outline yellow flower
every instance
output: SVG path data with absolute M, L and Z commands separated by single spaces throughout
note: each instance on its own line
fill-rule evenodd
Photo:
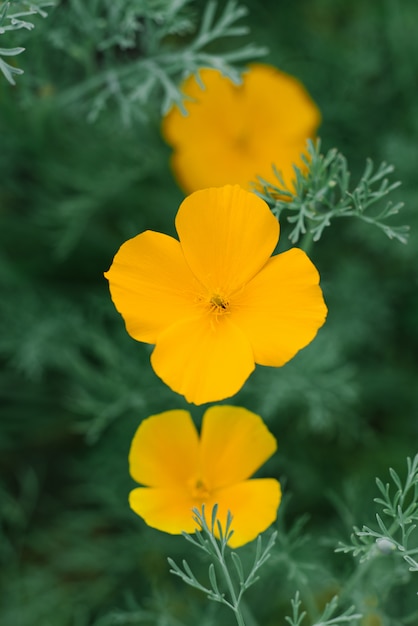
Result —
M 304 252 L 296 248 L 270 258 L 279 238 L 279 225 L 265 202 L 253 193 L 245 191 L 238 186 L 225 186 L 196 192 L 185 199 L 179 208 L 175 224 L 180 241 L 161 233 L 146 231 L 125 242 L 118 251 L 106 275 L 114 304 L 125 320 L 128 333 L 137 340 L 155 345 L 150 360 L 157 375 L 175 391 L 185 396 L 190 403 L 201 404 L 227 398 L 237 393 L 255 367 L 255 363 L 270 366 L 282 366 L 312 340 L 325 320 L 327 310 L 320 290 L 318 272 Z
M 218 517 L 224 530 L 228 510 L 233 516 L 232 528 L 235 532 L 228 544 L 233 548 L 251 541 L 274 522 L 281 497 L 280 485 L 277 480 L 266 478 L 248 480 L 275 451 L 277 447 L 276 441 L 259 416 L 243 408 L 231 406 L 213 406 L 204 413 L 200 439 L 189 412 L 182 410 L 172 410 L 152 416 L 142 422 L 133 439 L 129 455 L 130 473 L 134 481 L 147 486 L 134 489 L 130 494 L 130 507 L 150 526 L 170 534 L 179 534 L 183 531 L 193 533 L 196 527 L 192 512 L 193 507 L 201 508 L 204 503 L 209 519 L 214 505 L 218 504 Z
M 241 85 L 235 84 L 215 69 L 200 69 L 199 73 L 205 89 L 201 88 L 193 75 L 187 78 L 182 86 L 182 92 L 193 100 L 185 102 L 189 113 L 186 117 L 175 107 L 169 111 L 162 123 L 162 133 L 165 139 L 174 149 L 172 157 L 172 168 L 181 187 L 188 193 L 203 188 L 236 183 L 250 190 L 250 183 L 260 176 L 270 181 L 273 176 L 272 163 L 281 171 L 286 186 L 291 188 L 294 176 L 293 164 L 304 170 L 301 154 L 306 151 L 306 140 L 314 136 L 320 123 L 320 112 L 301 83 L 293 77 L 267 65 L 253 63 L 245 74 Z

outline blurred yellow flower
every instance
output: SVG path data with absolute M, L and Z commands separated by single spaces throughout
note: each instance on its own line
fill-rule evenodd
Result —
M 187 116 L 183 115 L 176 107 L 172 108 L 163 120 L 162 133 L 167 143 L 173 147 L 172 168 L 180 186 L 188 193 L 203 188 L 237 183 L 246 188 L 260 176 L 271 182 L 273 176 L 272 163 L 281 171 L 286 187 L 291 188 L 294 175 L 293 164 L 304 170 L 301 154 L 306 152 L 306 142 L 308 138 L 313 138 L 320 123 L 320 112 L 301 83 L 295 78 L 268 65 L 252 64 L 243 76 L 243 84 L 237 85 L 214 69 L 199 69 L 200 77 L 205 89 L 201 88 L 194 75 L 187 78 L 181 87 L 182 92 L 192 100 L 186 102 Z
M 146 486 L 134 489 L 130 494 L 130 507 L 150 526 L 170 534 L 179 534 L 183 531 L 193 533 L 196 527 L 192 512 L 193 507 L 201 508 L 204 503 L 209 519 L 214 505 L 218 503 L 218 518 L 224 529 L 228 510 L 233 516 L 232 528 L 235 532 L 229 542 L 230 547 L 238 547 L 254 539 L 274 522 L 281 497 L 280 484 L 276 479 L 265 478 L 248 480 L 275 451 L 278 444 L 259 416 L 243 408 L 231 406 L 213 406 L 206 411 L 203 418 L 200 438 L 189 413 L 184 410 L 173 410 L 152 416 L 142 422 L 133 439 L 129 456 L 130 474 L 135 481 Z
M 282 366 L 313 339 L 325 320 L 327 310 L 322 297 L 317 270 L 302 250 L 295 248 L 270 258 L 279 238 L 279 225 L 265 201 L 236 185 L 198 191 L 186 198 L 179 208 L 175 224 L 180 241 L 161 233 L 146 231 L 125 242 L 118 251 L 106 276 L 114 304 L 125 320 L 128 333 L 137 340 L 155 345 L 150 360 L 157 375 L 176 392 L 184 395 L 189 402 L 200 404 L 228 398 L 237 393 L 255 367 L 255 363 L 270 366 Z

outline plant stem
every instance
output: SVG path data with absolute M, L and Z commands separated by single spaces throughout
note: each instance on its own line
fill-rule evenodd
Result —
M 215 542 L 213 546 L 216 546 L 216 550 L 219 563 L 226 583 L 229 591 L 233 608 L 234 613 L 238 626 L 245 626 L 244 618 L 243 617 L 239 605 L 240 604 L 236 594 L 234 586 L 226 563 L 224 557 L 223 551 L 219 550 L 218 546 Z
M 300 248 L 307 254 L 309 255 L 313 242 L 313 235 L 311 231 L 307 230 L 302 239 L 300 244 Z

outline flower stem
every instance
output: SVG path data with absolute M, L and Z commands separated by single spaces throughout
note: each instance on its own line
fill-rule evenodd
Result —
M 307 254 L 309 255 L 313 242 L 313 235 L 311 231 L 307 230 L 302 239 L 300 244 L 300 248 Z
M 240 596 L 237 596 L 230 574 L 227 564 L 225 559 L 223 550 L 220 550 L 217 544 L 216 543 L 212 544 L 216 547 L 216 554 L 222 573 L 230 594 L 231 600 L 231 606 L 233 610 L 238 626 L 245 626 L 244 619 L 240 609 Z

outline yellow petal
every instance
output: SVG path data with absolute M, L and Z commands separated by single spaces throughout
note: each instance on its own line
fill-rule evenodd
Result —
M 176 226 L 184 256 L 192 271 L 210 292 L 227 296 L 251 279 L 267 261 L 276 246 L 279 235 L 279 224 L 272 214 L 267 204 L 253 193 L 245 191 L 237 185 L 233 186 L 228 185 L 221 188 L 214 188 L 197 191 L 186 198 L 180 206 L 176 219 Z
M 204 151 L 199 142 L 185 146 L 173 153 L 171 159 L 171 166 L 180 187 L 188 193 L 207 188 L 223 186 L 227 184 L 239 184 L 242 188 L 252 191 L 250 181 L 256 181 L 257 174 L 262 175 L 267 168 L 269 174 L 268 178 L 272 179 L 272 164 L 275 160 L 269 159 L 264 169 L 259 162 L 255 162 L 251 155 L 237 153 L 235 145 L 223 145 L 221 150 L 218 145 L 205 140 Z M 217 164 L 209 168 L 204 166 L 205 162 Z
M 205 68 L 198 71 L 205 88 L 203 90 L 193 75 L 187 78 L 182 85 L 182 91 L 194 100 L 185 103 L 189 114 L 184 117 L 175 106 L 163 120 L 162 131 L 167 142 L 176 147 L 171 159 L 172 168 L 181 187 L 189 193 L 201 189 L 229 184 L 239 184 L 245 188 L 249 187 L 248 183 L 255 178 L 254 164 L 241 138 L 247 134 L 250 122 L 245 102 L 242 98 L 242 85 L 238 86 L 217 70 Z
M 186 263 L 183 256 L 179 242 L 173 238 L 157 232 L 146 231 L 124 243 L 117 253 L 109 270 L 104 276 L 108 279 L 112 299 L 116 308 L 123 317 L 129 334 L 137 340 L 150 343 L 155 343 L 160 332 L 169 325 L 194 313 L 195 301 L 195 293 L 201 289 Z
M 229 183 L 239 184 L 242 188 L 252 192 L 253 187 L 251 183 L 257 183 L 258 176 L 277 185 L 277 180 L 273 170 L 273 163 L 281 174 L 285 187 L 292 189 L 292 182 L 296 177 L 294 169 L 295 164 L 302 172 L 307 170 L 301 158 L 302 153 L 307 155 L 306 144 L 307 135 L 296 139 L 285 142 L 272 132 L 261 139 L 253 136 L 251 145 L 231 143 L 223 146 L 220 151 L 219 145 L 206 141 L 203 150 L 200 142 L 184 146 L 180 149 L 174 152 L 171 158 L 171 164 L 177 180 L 180 186 L 189 193 L 206 188 L 223 186 Z M 216 167 L 208 168 L 204 166 L 208 163 L 216 163 Z
M 253 540 L 276 520 L 277 512 L 281 498 L 280 484 L 276 479 L 255 479 L 242 482 L 220 490 L 213 495 L 213 501 L 218 504 L 218 517 L 224 529 L 228 510 L 233 516 L 231 527 L 234 533 L 229 543 L 230 547 L 235 548 Z M 206 516 L 210 521 L 210 515 Z M 207 506 L 207 511 L 211 510 Z
M 295 176 L 294 165 L 305 172 L 306 168 L 300 155 L 306 154 L 306 143 L 308 138 L 314 137 L 321 120 L 320 112 L 299 80 L 271 66 L 260 64 L 252 64 L 245 80 L 247 105 L 250 110 L 262 110 L 263 114 L 253 116 L 251 136 L 252 140 L 252 169 L 261 177 L 271 182 L 277 182 L 272 169 L 273 162 L 279 171 L 287 188 L 292 189 Z M 269 93 L 269 97 L 259 95 Z M 254 176 L 249 180 L 255 180 Z
M 291 143 L 279 142 L 276 136 L 272 135 L 263 142 L 264 143 L 254 147 L 254 152 L 261 151 L 265 157 L 264 161 L 258 157 L 256 165 L 252 165 L 252 168 L 256 167 L 257 175 L 267 181 L 277 185 L 278 181 L 274 173 L 272 165 L 273 163 L 279 172 L 283 181 L 285 188 L 294 191 L 294 183 L 296 176 L 294 166 L 297 166 L 301 171 L 306 173 L 307 168 L 301 158 L 302 153 L 307 157 L 307 152 L 306 137 L 301 138 Z M 261 189 L 261 185 L 257 184 L 257 188 Z M 254 177 L 250 179 L 255 181 Z
M 291 359 L 297 352 L 311 342 L 326 319 L 327 310 L 319 284 L 319 274 L 315 267 L 302 250 L 295 248 L 271 258 L 265 266 L 234 301 L 234 308 L 231 316 L 234 323 L 238 325 L 248 338 L 252 346 L 256 363 L 271 366 L 281 366 Z
M 277 447 L 276 439 L 269 431 L 260 417 L 244 408 L 232 406 L 222 405 L 209 408 L 205 413 L 202 425 L 200 451 L 201 477 L 204 483 L 209 490 L 217 489 L 240 482 L 248 478 L 274 453 Z
M 182 91 L 194 101 L 185 103 L 190 115 L 184 116 L 174 107 L 168 114 L 162 123 L 162 131 L 165 138 L 174 148 L 172 167 L 180 185 L 188 192 L 233 182 L 251 190 L 250 183 L 260 176 L 270 181 L 274 180 L 272 166 L 273 162 L 283 176 L 285 184 L 289 187 L 294 177 L 293 164 L 304 170 L 301 154 L 306 152 L 306 139 L 314 137 L 321 120 L 320 112 L 302 84 L 295 78 L 266 64 L 252 64 L 243 75 L 243 84 L 236 85 L 217 70 L 209 69 L 201 70 L 200 75 L 205 88 L 201 89 L 193 75 L 182 84 Z
M 228 136 L 233 136 L 233 129 L 237 126 L 239 114 L 237 110 L 240 106 L 236 96 L 237 86 L 228 78 L 224 76 L 217 70 L 210 68 L 199 68 L 200 81 L 204 86 L 203 90 L 194 75 L 187 77 L 181 86 L 182 92 L 191 99 L 184 102 L 189 115 L 183 115 L 177 107 L 173 107 L 164 118 L 162 124 L 162 134 L 168 143 L 182 146 L 186 143 L 193 143 L 193 135 L 198 137 L 205 135 L 209 141 L 214 139 L 218 145 Z
M 200 505 L 192 499 L 188 492 L 180 489 L 160 488 L 137 488 L 130 492 L 129 497 L 130 506 L 134 512 L 144 519 L 148 525 L 161 531 L 172 534 L 180 534 L 184 531 L 189 533 L 193 533 L 197 526 L 193 519 L 192 508 Z
M 205 314 L 196 319 L 177 323 L 161 334 L 151 356 L 151 363 L 156 373 L 171 389 L 185 396 L 188 402 L 199 404 L 220 400 L 234 395 L 242 386 L 254 368 L 253 353 L 246 337 L 238 328 L 231 323 L 227 314 L 219 316 Z
M 246 104 L 249 111 L 259 111 L 258 115 L 252 115 L 252 129 L 254 137 L 258 137 L 261 144 L 264 137 L 268 139 L 272 135 L 283 143 L 291 142 L 301 137 L 305 140 L 315 132 L 321 121 L 320 112 L 301 82 L 294 77 L 271 66 L 263 64 L 251 64 L 244 78 Z
M 164 488 L 137 488 L 130 492 L 129 501 L 131 509 L 145 521 L 149 526 L 170 534 L 192 533 L 198 528 L 198 524 L 193 520 L 193 507 L 200 511 L 204 503 L 206 520 L 211 527 L 211 517 L 214 504 L 218 505 L 217 517 L 224 531 L 225 529 L 228 510 L 233 515 L 232 526 L 234 533 L 229 543 L 230 547 L 235 548 L 241 546 L 255 538 L 275 521 L 281 498 L 281 491 L 279 482 L 274 479 L 255 479 L 249 481 L 245 481 L 218 491 L 210 498 L 203 502 L 192 498 L 188 492 L 182 489 Z M 219 536 L 216 527 L 214 535 Z
M 150 417 L 142 421 L 133 438 L 129 455 L 130 474 L 134 480 L 141 484 L 152 487 L 177 487 L 186 488 L 190 480 L 195 477 L 198 460 L 198 435 L 190 414 L 184 410 L 170 410 Z

